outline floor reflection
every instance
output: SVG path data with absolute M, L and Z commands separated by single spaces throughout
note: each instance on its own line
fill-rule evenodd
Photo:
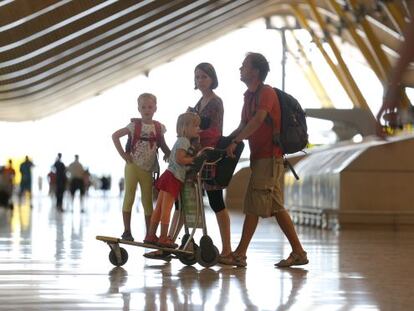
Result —
M 98 196 L 85 199 L 86 213 L 80 213 L 79 204 L 75 202 L 64 214 L 56 210 L 48 197 L 36 198 L 31 202 L 23 200 L 15 205 L 13 210 L 0 208 L 0 310 L 280 310 L 411 310 L 414 300 L 410 290 L 414 272 L 411 262 L 414 254 L 414 233 L 374 230 L 333 232 L 306 227 L 297 228 L 311 260 L 309 265 L 297 268 L 281 269 L 274 268 L 273 264 L 289 254 L 290 248 L 273 219 L 262 219 L 248 253 L 248 268 L 236 268 L 218 265 L 210 268 L 204 268 L 197 264 L 187 267 L 176 259 L 169 263 L 143 258 L 145 249 L 126 245 L 130 260 L 122 267 L 113 267 L 108 260 L 109 247 L 104 243 L 95 239 L 96 235 L 119 236 L 122 226 L 120 198 L 103 198 Z M 232 211 L 232 241 L 235 246 L 240 237 L 243 215 Z M 132 226 L 137 239 L 144 236 L 143 214 L 140 209 L 134 213 Z M 219 233 L 213 213 L 207 211 L 208 231 L 213 240 L 219 243 Z
M 288 310 L 295 304 L 297 295 L 306 281 L 307 270 L 300 268 L 290 268 L 282 271 L 279 280 L 275 279 L 270 284 L 258 283 L 251 280 L 248 287 L 247 279 L 248 269 L 225 267 L 198 269 L 192 266 L 179 268 L 175 273 L 171 263 L 166 263 L 148 267 L 146 269 L 153 269 L 159 275 L 161 282 L 157 284 L 147 280 L 147 284 L 139 288 L 131 288 L 134 281 L 125 269 L 121 267 L 112 268 L 109 273 L 109 287 L 108 294 L 120 294 L 124 303 L 123 310 L 128 310 L 133 305 L 140 307 L 134 303 L 138 300 L 143 310 L 263 310 L 262 306 L 266 304 L 266 296 L 262 297 L 258 304 L 252 301 L 249 295 L 249 286 L 260 287 L 274 284 L 271 290 L 275 290 L 275 284 L 279 282 L 279 293 L 273 293 L 280 301 L 278 305 L 270 306 L 271 310 Z

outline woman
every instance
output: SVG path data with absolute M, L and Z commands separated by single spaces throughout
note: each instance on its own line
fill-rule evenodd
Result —
M 202 96 L 193 109 L 193 110 L 199 114 L 201 120 L 200 129 L 200 142 L 202 148 L 207 146 L 215 147 L 222 133 L 223 127 L 223 118 L 224 112 L 222 99 L 212 90 L 217 89 L 218 83 L 217 76 L 214 67 L 208 63 L 201 63 L 195 67 L 194 77 L 195 83 L 195 89 L 199 90 Z M 224 203 L 223 196 L 223 187 L 204 183 L 203 186 L 207 193 L 209 204 L 215 213 L 219 228 L 222 242 L 222 250 L 219 257 L 219 263 L 225 264 L 231 261 L 230 225 L 229 215 Z
M 202 96 L 193 109 L 189 108 L 190 111 L 198 113 L 201 119 L 200 130 L 200 144 L 202 148 L 207 146 L 211 147 L 215 147 L 222 133 L 223 127 L 223 116 L 224 112 L 223 105 L 221 98 L 215 94 L 213 90 L 217 88 L 218 84 L 217 76 L 214 67 L 208 63 L 200 63 L 195 68 L 194 75 L 195 89 L 200 91 Z M 230 233 L 230 220 L 229 215 L 224 203 L 223 196 L 223 187 L 211 185 L 204 183 L 203 187 L 206 190 L 210 205 L 215 213 L 219 228 L 222 242 L 222 249 L 217 262 L 224 264 L 231 264 L 232 260 L 231 252 Z M 146 253 L 144 257 L 156 259 L 167 259 L 159 252 Z M 174 228 L 177 221 L 177 215 L 174 215 L 171 228 Z M 171 230 L 176 236 L 179 230 Z M 176 237 L 172 235 L 173 241 Z

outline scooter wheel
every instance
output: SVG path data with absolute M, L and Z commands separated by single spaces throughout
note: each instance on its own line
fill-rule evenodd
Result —
M 213 243 L 210 237 L 208 236 L 203 236 L 200 240 L 200 246 L 196 251 L 196 255 L 197 261 L 201 266 L 206 267 L 210 267 L 217 264 L 219 252 L 217 248 Z
M 124 248 L 120 247 L 121 259 L 119 263 L 114 250 L 111 250 L 109 254 L 109 260 L 113 265 L 118 267 L 124 265 L 128 260 L 128 254 L 126 250 Z

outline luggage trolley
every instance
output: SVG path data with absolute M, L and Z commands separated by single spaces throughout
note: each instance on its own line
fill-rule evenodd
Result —
M 176 249 L 161 247 L 156 245 L 133 241 L 129 241 L 114 237 L 102 236 L 97 236 L 96 239 L 107 243 L 110 248 L 109 261 L 116 266 L 122 266 L 128 261 L 128 253 L 120 244 L 130 245 L 161 250 L 172 255 L 171 258 L 179 259 L 184 265 L 193 265 L 197 262 L 204 267 L 209 267 L 217 264 L 219 252 L 212 240 L 208 235 L 202 194 L 202 182 L 212 180 L 218 173 L 217 164 L 221 161 L 226 158 L 225 150 L 206 147 L 199 151 L 194 164 L 186 179 L 179 197 L 180 222 L 182 220 L 184 224 L 185 233 L 181 240 L 181 245 Z M 202 235 L 198 246 L 194 241 L 194 236 L 197 229 L 202 229 Z M 240 155 L 239 153 L 237 158 L 232 160 L 236 165 Z M 178 224 L 174 230 L 178 231 Z M 234 172 L 235 165 L 231 168 Z

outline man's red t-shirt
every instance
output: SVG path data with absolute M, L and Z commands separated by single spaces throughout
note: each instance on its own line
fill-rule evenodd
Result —
M 248 138 L 251 155 L 250 156 L 251 160 L 275 157 L 282 157 L 282 150 L 272 143 L 273 125 L 276 129 L 280 129 L 281 119 L 280 105 L 275 91 L 268 85 L 259 85 L 255 93 L 248 90 L 244 93 L 244 105 L 242 111 L 242 121 L 246 124 L 252 119 L 257 110 L 264 110 L 270 115 L 273 122 L 268 122 L 267 117 L 265 120 L 257 130 Z

